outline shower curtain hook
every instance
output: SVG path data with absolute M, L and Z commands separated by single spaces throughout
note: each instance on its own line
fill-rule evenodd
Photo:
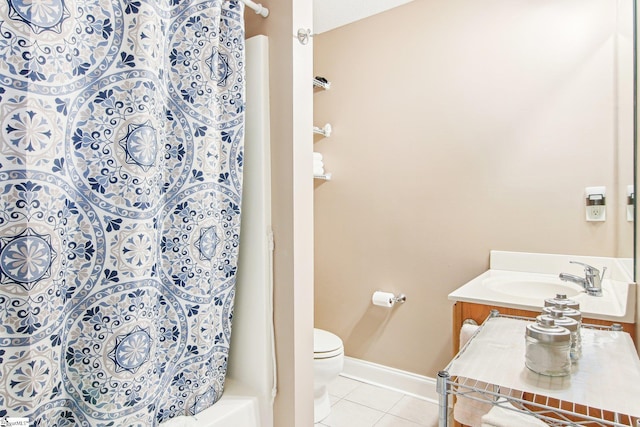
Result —
M 309 40 L 309 38 L 313 36 L 311 32 L 311 29 L 307 29 L 300 28 L 297 32 L 297 38 L 299 42 L 303 45 L 304 45 L 308 44 Z

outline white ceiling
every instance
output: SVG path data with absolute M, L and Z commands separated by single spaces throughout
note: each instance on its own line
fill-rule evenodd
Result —
M 314 27 L 313 32 L 319 34 L 373 15 L 401 5 L 414 0 L 313 0 L 313 12 L 314 16 L 313 21 Z

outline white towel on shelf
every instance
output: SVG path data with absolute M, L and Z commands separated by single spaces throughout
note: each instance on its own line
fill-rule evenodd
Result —
M 459 391 L 464 391 L 466 397 L 459 395 L 456 396 L 453 412 L 454 419 L 460 423 L 472 427 L 480 427 L 482 418 L 485 414 L 489 412 L 492 407 L 493 400 L 491 400 L 491 396 L 481 394 L 477 392 L 467 392 L 468 388 L 460 388 Z M 458 384 L 465 384 L 469 387 L 480 389 L 485 389 L 489 386 L 486 383 L 478 382 L 464 378 L 458 377 Z
M 459 349 L 463 349 L 462 348 L 477 331 L 479 327 L 478 325 L 468 324 L 463 324 L 460 330 L 459 345 Z
M 509 403 L 502 403 L 501 406 L 493 406 L 490 411 L 481 417 L 481 427 L 548 427 L 548 424 L 537 418 L 519 411 Z
M 455 420 L 465 425 L 473 427 L 480 427 L 482 416 L 488 412 L 492 406 L 492 402 L 489 397 L 475 392 L 469 392 L 466 397 L 458 395 L 454 406 L 454 416 Z M 463 324 L 460 330 L 459 337 L 459 348 L 461 349 L 468 341 L 478 329 L 478 325 L 467 324 Z M 479 382 L 464 378 L 459 378 L 458 382 L 468 387 L 480 389 L 485 389 L 489 386 L 485 383 Z M 464 392 L 468 391 L 465 387 Z
M 504 399 L 470 390 L 479 389 L 497 393 L 501 396 L 509 397 L 519 399 L 523 399 L 523 392 L 521 391 L 496 386 L 462 377 L 458 377 L 457 383 L 463 386 L 458 389 L 459 393 L 464 393 L 464 396 L 460 395 L 456 395 L 456 401 L 453 410 L 453 415 L 455 420 L 464 425 L 474 427 L 483 427 L 483 417 L 492 410 L 497 399 Z M 519 427 L 518 423 L 508 427 Z M 501 403 L 503 406 L 507 403 Z
M 313 152 L 313 157 L 314 161 L 318 160 L 322 161 L 323 159 L 323 157 L 321 153 L 317 152 Z
M 324 167 L 324 165 L 323 161 L 320 161 L 314 160 L 313 165 L 314 168 L 319 167 Z
M 313 171 L 313 175 L 316 176 L 320 176 L 325 174 L 325 171 L 323 167 L 314 167 Z

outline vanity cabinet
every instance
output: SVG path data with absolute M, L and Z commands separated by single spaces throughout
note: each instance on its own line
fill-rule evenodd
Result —
M 539 312 L 488 305 L 458 301 L 454 304 L 453 311 L 453 355 L 457 354 L 459 349 L 459 344 L 460 332 L 463 322 L 467 319 L 473 319 L 479 326 L 487 318 L 491 310 L 497 310 L 502 314 L 534 318 L 541 313 Z M 613 323 L 618 323 L 622 325 L 624 331 L 629 333 L 635 344 L 636 341 L 635 332 L 635 325 L 631 323 L 623 323 L 586 318 L 582 318 L 584 323 L 609 326 Z

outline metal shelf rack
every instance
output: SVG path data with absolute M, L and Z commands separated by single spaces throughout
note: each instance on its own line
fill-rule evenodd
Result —
M 534 321 L 534 319 L 515 316 L 502 315 L 495 309 L 443 371 L 439 372 L 437 378 L 437 392 L 439 396 L 439 427 L 447 427 L 453 424 L 452 408 L 455 400 L 463 398 L 474 402 L 474 405 L 484 405 L 490 407 L 499 407 L 506 411 L 530 416 L 552 427 L 571 426 L 606 427 L 640 427 L 640 416 L 636 413 L 631 415 L 625 415 L 607 410 L 597 409 L 554 397 L 551 391 L 548 396 L 537 390 L 518 390 L 497 384 L 493 384 L 477 380 L 468 375 L 451 375 L 452 368 L 489 321 L 494 318 L 503 318 L 528 321 Z M 606 326 L 583 324 L 582 328 L 606 333 L 614 331 L 623 334 L 619 329 L 619 325 Z M 630 401 L 636 400 L 640 413 L 640 401 L 637 395 L 632 395 L 627 397 Z M 590 350 L 583 347 L 583 352 Z

